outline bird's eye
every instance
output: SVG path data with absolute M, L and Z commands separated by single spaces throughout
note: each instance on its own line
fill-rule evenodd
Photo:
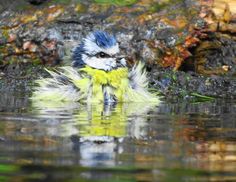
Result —
M 99 58 L 106 58 L 111 57 L 109 55 L 103 52 L 100 52 L 96 54 L 96 57 Z

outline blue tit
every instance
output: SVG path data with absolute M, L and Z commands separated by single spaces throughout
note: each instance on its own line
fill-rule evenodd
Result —
M 74 48 L 72 58 L 72 66 L 67 66 L 61 67 L 54 71 L 46 70 L 50 74 L 50 78 L 42 78 L 36 81 L 37 85 L 33 91 L 32 100 L 50 101 L 76 101 L 90 103 L 106 103 L 129 102 L 159 102 L 159 98 L 147 91 L 148 83 L 147 73 L 144 68 L 144 64 L 140 62 L 132 68 L 128 69 L 125 57 L 120 55 L 120 50 L 118 42 L 114 36 L 104 31 L 96 31 L 89 34 L 83 39 L 79 45 Z

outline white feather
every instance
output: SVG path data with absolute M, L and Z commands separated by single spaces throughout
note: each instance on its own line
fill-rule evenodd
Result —
M 144 68 L 144 64 L 140 62 L 134 66 L 129 73 L 129 77 L 131 82 L 132 87 L 135 89 L 142 88 L 146 88 L 148 84 L 148 80 L 146 70 L 142 68 Z
M 38 100 L 43 100 L 46 98 L 50 98 L 50 100 L 72 101 L 78 101 L 82 99 L 87 96 L 82 95 L 78 89 L 76 89 L 74 84 L 73 83 L 75 81 L 81 79 L 81 77 L 77 71 L 73 68 L 68 66 L 69 67 L 63 67 L 59 68 L 64 71 L 60 73 L 59 73 L 47 70 L 46 68 L 46 71 L 53 77 L 49 78 L 43 78 L 36 81 L 36 82 L 39 86 L 35 88 L 34 95 L 32 98 Z M 58 80 L 58 77 L 63 77 L 61 76 L 65 76 L 68 80 L 72 82 L 72 83 L 63 83 L 62 81 Z

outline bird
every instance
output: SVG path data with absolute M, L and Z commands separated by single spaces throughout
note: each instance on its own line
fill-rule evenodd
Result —
M 82 39 L 80 43 L 76 45 L 72 52 L 72 57 L 71 66 L 63 66 L 53 70 L 46 69 L 50 76 L 47 78 L 41 78 L 35 81 L 36 85 L 31 98 L 35 100 L 55 102 L 55 101 L 66 102 L 97 103 L 111 104 L 121 102 L 119 103 L 128 102 L 159 102 L 159 98 L 148 91 L 148 79 L 146 70 L 144 68 L 144 64 L 140 61 L 131 68 L 128 68 L 125 56 L 121 55 L 120 47 L 115 35 L 109 33 L 101 30 L 97 30 L 90 33 Z

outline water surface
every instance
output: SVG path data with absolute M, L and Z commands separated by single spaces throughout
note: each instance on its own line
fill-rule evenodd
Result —
M 37 181 L 64 181 L 68 182 L 81 181 L 206 181 L 236 181 L 236 110 L 235 103 L 231 101 L 219 100 L 201 103 L 191 103 L 187 102 L 169 103 L 164 102 L 157 106 L 143 103 L 129 104 L 119 104 L 111 106 L 95 105 L 84 105 L 76 103 L 30 103 L 27 97 L 22 97 L 6 94 L 1 94 L 0 119 L 0 181 L 6 182 Z

